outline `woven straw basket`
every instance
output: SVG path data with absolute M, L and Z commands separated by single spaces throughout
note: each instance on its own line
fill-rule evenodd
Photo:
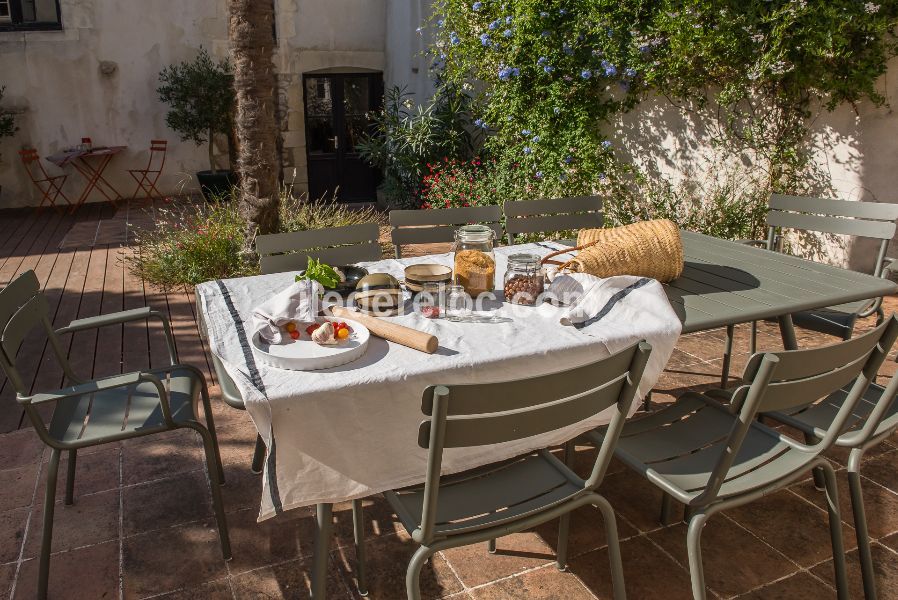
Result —
M 683 248 L 678 227 L 671 221 L 663 219 L 637 222 L 622 227 L 580 230 L 577 241 L 578 253 L 575 258 L 563 263 L 548 258 L 571 251 L 564 250 L 550 254 L 543 259 L 543 263 L 560 265 L 559 271 L 588 273 L 600 277 L 608 277 L 618 275 L 631 275 L 656 279 L 662 282 L 672 281 L 681 275 L 684 264 Z

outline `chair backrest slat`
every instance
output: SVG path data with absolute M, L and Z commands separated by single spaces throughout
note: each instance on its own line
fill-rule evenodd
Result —
M 801 212 L 838 217 L 884 221 L 895 221 L 898 217 L 898 204 L 854 201 L 772 194 L 770 199 L 769 206 L 771 210 Z
M 349 226 L 257 236 L 256 241 L 256 249 L 260 256 L 261 269 L 263 273 L 273 273 L 306 268 L 309 255 L 331 265 L 342 265 L 381 259 L 381 249 L 378 242 L 379 228 L 376 223 L 364 223 Z
M 31 298 L 11 316 L 4 327 L 0 331 L 0 345 L 10 363 L 14 364 L 19 349 L 26 336 L 34 329 L 41 325 L 48 316 L 49 308 L 45 297 L 38 293 Z
M 451 448 L 478 446 L 503 443 L 554 431 L 592 417 L 613 405 L 620 399 L 620 394 L 626 381 L 626 373 L 596 389 L 576 396 L 553 402 L 511 411 L 471 416 L 467 415 L 447 418 L 444 447 Z M 419 442 L 429 440 L 429 425 L 421 428 Z M 452 399 L 451 393 L 448 399 L 451 405 Z
M 514 235 L 528 233 L 544 233 L 574 229 L 603 227 L 604 221 L 601 198 L 596 196 L 529 200 L 521 201 L 507 201 L 504 205 L 506 220 L 505 227 L 509 237 L 509 243 L 514 243 Z
M 810 231 L 857 236 L 885 240 L 890 240 L 895 234 L 896 226 L 894 222 L 873 221 L 858 219 L 851 219 L 828 216 L 788 212 L 770 211 L 767 218 L 767 224 L 772 227 L 780 227 Z
M 501 209 L 497 206 L 484 206 L 418 210 L 390 210 L 391 239 L 396 249 L 397 258 L 401 256 L 401 246 L 407 244 L 439 243 L 452 242 L 457 228 L 467 224 L 484 224 L 492 229 L 497 239 L 501 239 L 503 233 L 501 223 Z
M 869 352 L 843 367 L 803 379 L 775 382 L 771 382 L 765 391 L 759 407 L 759 412 L 769 412 L 789 410 L 814 402 L 841 388 L 856 379 L 863 369 L 869 356 Z

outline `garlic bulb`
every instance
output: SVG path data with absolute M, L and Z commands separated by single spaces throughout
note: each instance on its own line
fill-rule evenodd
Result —
M 329 322 L 325 322 L 312 332 L 312 340 L 321 345 L 335 345 L 337 342 L 333 325 Z

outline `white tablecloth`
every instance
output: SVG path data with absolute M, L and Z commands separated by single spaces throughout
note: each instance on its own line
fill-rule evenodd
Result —
M 366 355 L 357 361 L 325 371 L 299 372 L 266 367 L 255 360 L 249 343 L 252 309 L 293 282 L 293 272 L 208 282 L 196 287 L 212 351 L 218 355 L 240 391 L 250 415 L 267 446 L 260 520 L 289 509 L 321 502 L 339 502 L 424 481 L 427 452 L 416 445 L 422 395 L 426 385 L 489 382 L 530 376 L 572 368 L 608 355 L 643 338 L 654 347 L 640 387 L 640 398 L 655 384 L 671 354 L 680 333 L 680 324 L 659 283 L 643 279 L 612 296 L 601 319 L 581 329 L 558 323 L 566 310 L 547 303 L 532 308 L 503 303 L 494 313 L 514 320 L 497 324 L 452 323 L 445 320 L 429 320 L 415 313 L 391 318 L 396 322 L 437 335 L 441 348 L 431 356 L 372 336 Z M 497 446 L 446 450 L 442 472 L 457 472 L 562 442 L 607 421 L 601 416 L 556 432 Z M 451 265 L 451 253 L 363 264 L 372 272 L 389 272 L 400 278 L 406 265 L 427 261 Z M 497 290 L 500 286 L 509 254 L 519 252 L 549 253 L 550 243 L 497 248 Z

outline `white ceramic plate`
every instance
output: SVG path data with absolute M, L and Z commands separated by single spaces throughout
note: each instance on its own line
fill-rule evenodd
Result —
M 260 339 L 258 333 L 254 334 L 252 340 L 253 351 L 258 360 L 266 365 L 282 369 L 308 371 L 326 369 L 349 363 L 361 357 L 366 351 L 370 335 L 369 330 L 362 324 L 350 319 L 333 319 L 320 317 L 316 320 L 321 323 L 328 321 L 342 321 L 347 323 L 352 330 L 349 338 L 331 346 L 320 345 L 311 340 L 310 336 L 302 329 L 300 338 L 281 345 L 270 345 Z

